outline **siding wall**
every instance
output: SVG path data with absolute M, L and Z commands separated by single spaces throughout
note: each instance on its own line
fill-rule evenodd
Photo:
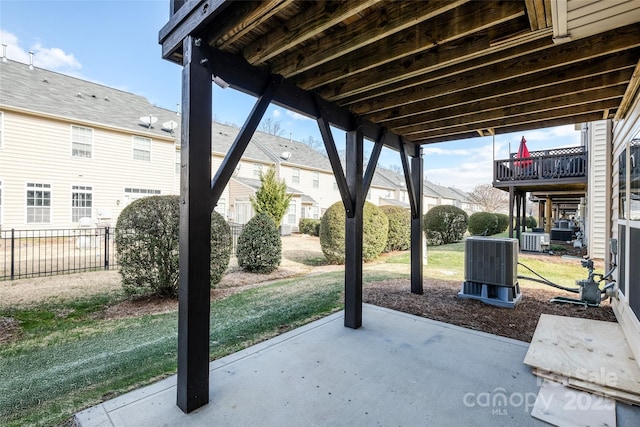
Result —
M 608 255 L 608 221 L 609 199 L 606 191 L 612 185 L 609 177 L 611 173 L 610 165 L 611 151 L 610 122 L 606 121 L 591 122 L 588 129 L 589 149 L 589 180 L 587 198 L 587 204 L 588 210 L 587 214 L 588 246 L 590 258 L 603 259 Z
M 610 226 L 611 235 L 626 242 L 627 250 L 625 250 L 626 256 L 625 265 L 629 266 L 631 262 L 638 263 L 637 259 L 632 260 L 629 255 L 630 237 L 630 227 L 640 229 L 640 221 L 632 221 L 619 219 L 619 184 L 618 180 L 619 166 L 619 155 L 633 138 L 640 137 L 640 93 L 636 93 L 636 97 L 630 109 L 627 113 L 626 118 L 614 123 L 613 128 L 612 157 L 613 156 L 611 176 L 611 216 L 612 220 Z M 627 268 L 626 275 L 619 270 L 615 274 L 617 280 L 624 276 L 624 284 L 625 294 L 621 294 L 619 299 L 614 299 L 612 304 L 617 318 L 620 323 L 637 362 L 640 367 L 640 321 L 629 305 L 631 292 L 640 292 L 639 277 L 631 277 Z M 626 229 L 626 237 L 622 240 L 618 234 L 618 225 L 624 225 Z
M 3 146 L 0 150 L 0 172 L 3 189 L 3 207 L 2 228 L 32 229 L 77 227 L 71 220 L 71 199 L 72 185 L 92 186 L 93 221 L 97 220 L 99 215 L 110 218 L 113 225 L 125 205 L 124 188 L 135 188 L 160 190 L 162 194 L 173 194 L 175 187 L 175 150 L 173 140 L 161 140 L 146 134 L 143 129 L 135 135 L 151 138 L 151 161 L 134 160 L 132 153 L 132 134 L 85 124 L 35 116 L 4 109 L 4 125 Z M 51 184 L 51 221 L 47 223 L 26 223 L 26 186 L 27 182 Z M 71 125 L 77 125 L 93 129 L 93 158 L 78 158 L 71 155 Z

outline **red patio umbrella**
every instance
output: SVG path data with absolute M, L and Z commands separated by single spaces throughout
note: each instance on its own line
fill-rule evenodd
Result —
M 525 167 L 530 166 L 533 162 L 531 158 L 530 159 L 530 154 L 526 144 L 526 140 L 524 135 L 521 140 L 519 148 L 516 156 L 517 160 L 514 162 L 515 166 L 521 167 Z M 525 160 L 519 160 L 523 158 Z

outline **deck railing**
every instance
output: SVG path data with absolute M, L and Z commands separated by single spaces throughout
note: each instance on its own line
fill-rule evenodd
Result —
M 494 182 L 504 182 L 526 180 L 551 180 L 586 177 L 587 175 L 588 153 L 585 147 L 576 147 L 548 150 L 534 151 L 530 152 L 530 156 L 525 158 L 520 158 L 515 154 L 511 154 L 511 158 L 506 160 L 496 160 L 494 163 Z

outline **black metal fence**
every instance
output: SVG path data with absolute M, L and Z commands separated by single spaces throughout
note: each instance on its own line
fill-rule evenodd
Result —
M 115 228 L 103 227 L 95 228 L 24 230 L 17 230 L 13 229 L 0 231 L 0 281 L 24 278 L 56 275 L 99 270 L 106 270 L 117 266 L 117 253 L 114 240 Z M 243 228 L 241 224 L 231 223 L 231 255 L 235 256 L 238 238 Z
M 500 182 L 520 180 L 543 179 L 558 179 L 587 177 L 588 153 L 585 148 L 580 146 L 567 148 L 537 151 L 530 152 L 530 156 L 525 158 L 519 158 L 516 154 L 512 154 L 508 160 L 496 160 L 494 163 L 494 181 Z
M 34 277 L 108 269 L 117 265 L 117 258 L 114 241 L 113 230 L 108 227 L 97 228 L 55 229 L 31 230 L 17 230 L 13 229 L 0 231 L 0 280 L 12 280 L 22 278 Z

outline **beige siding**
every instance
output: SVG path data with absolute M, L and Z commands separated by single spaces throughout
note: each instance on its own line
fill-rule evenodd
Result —
M 612 152 L 613 158 L 613 165 L 611 175 L 612 182 L 611 201 L 611 231 L 612 237 L 618 237 L 618 223 L 627 224 L 627 231 L 630 226 L 640 229 L 640 221 L 631 221 L 619 219 L 619 189 L 618 174 L 619 168 L 618 159 L 620 154 L 631 140 L 640 136 L 640 94 L 636 93 L 636 97 L 627 113 L 626 118 L 614 123 Z M 620 295 L 620 299 L 615 299 L 612 304 L 618 320 L 622 327 L 626 338 L 629 343 L 638 364 L 640 367 L 640 321 L 629 307 L 629 298 L 631 290 L 628 281 L 639 279 L 637 277 L 631 278 L 629 274 L 625 274 L 626 280 L 626 295 Z M 627 254 L 626 265 L 638 261 L 629 259 L 629 250 Z M 630 242 L 627 234 L 626 242 Z
M 0 159 L 0 169 L 3 179 L 3 226 L 13 228 L 61 228 L 78 226 L 71 219 L 71 193 L 73 185 L 91 186 L 93 193 L 93 219 L 96 220 L 99 212 L 104 216 L 110 216 L 113 224 L 124 205 L 124 187 L 158 189 L 164 194 L 171 194 L 174 189 L 175 154 L 173 141 L 151 139 L 151 162 L 134 160 L 132 153 L 132 134 L 88 126 L 83 124 L 38 117 L 4 110 L 4 142 Z M 51 184 L 51 222 L 46 224 L 26 223 L 26 186 L 28 182 Z M 93 154 L 91 158 L 78 158 L 71 155 L 71 125 L 77 125 L 93 129 Z M 139 135 L 147 137 L 142 130 Z
M 589 151 L 589 179 L 587 199 L 587 220 L 589 257 L 599 259 L 605 259 L 608 245 L 608 211 L 609 201 L 606 189 L 610 187 L 610 152 L 611 142 L 609 121 L 604 121 L 590 123 L 588 131 L 588 138 L 590 142 Z

